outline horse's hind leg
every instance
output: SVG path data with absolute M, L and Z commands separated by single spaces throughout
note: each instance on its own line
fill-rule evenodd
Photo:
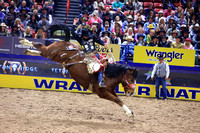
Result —
M 99 91 L 98 95 L 101 99 L 102 98 L 112 101 L 116 103 L 123 108 L 123 109 L 126 113 L 126 115 L 130 117 L 131 116 L 133 116 L 133 112 L 122 102 L 116 94 L 114 91 L 115 94 L 113 94 L 107 90 L 103 88 L 100 88 Z

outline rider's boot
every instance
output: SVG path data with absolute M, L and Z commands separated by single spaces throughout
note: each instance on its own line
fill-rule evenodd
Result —
M 99 87 L 106 87 L 105 82 L 104 84 L 103 71 L 102 71 L 98 73 L 98 79 Z

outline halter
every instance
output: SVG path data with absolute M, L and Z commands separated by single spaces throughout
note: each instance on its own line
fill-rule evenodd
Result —
M 125 74 L 123 78 L 125 81 L 127 85 L 126 85 L 122 87 L 129 89 L 127 88 L 132 88 L 130 89 L 135 88 L 135 84 L 130 84 L 127 79 L 127 75 L 126 77 L 127 74 Z

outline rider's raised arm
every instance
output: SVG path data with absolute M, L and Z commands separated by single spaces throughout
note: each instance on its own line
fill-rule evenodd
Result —
M 99 38 L 94 35 L 93 38 L 94 42 L 95 42 L 103 46 L 105 45 L 105 42 L 103 41 Z
M 72 28 L 71 32 L 75 40 L 76 40 L 80 43 L 81 42 L 81 38 L 79 36 L 75 31 L 76 31 L 75 27 L 77 26 L 75 25 L 73 25 Z

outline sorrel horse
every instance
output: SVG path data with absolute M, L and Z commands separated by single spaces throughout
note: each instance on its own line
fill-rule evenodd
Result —
M 106 85 L 106 87 L 99 88 L 98 82 L 98 78 L 97 74 L 89 74 L 87 69 L 87 65 L 83 62 L 85 56 L 80 48 L 76 45 L 68 41 L 57 41 L 48 46 L 46 46 L 40 43 L 34 42 L 30 42 L 27 40 L 23 39 L 19 42 L 25 45 L 33 46 L 40 51 L 36 54 L 40 54 L 42 56 L 50 59 L 57 62 L 62 63 L 68 70 L 72 78 L 79 84 L 83 87 L 90 90 L 94 93 L 95 93 L 101 98 L 103 98 L 114 102 L 121 106 L 125 112 L 127 116 L 133 116 L 133 112 L 120 100 L 115 91 L 115 89 L 119 83 L 122 83 L 123 87 L 127 89 L 135 89 L 136 79 L 138 71 L 137 69 L 131 67 L 127 67 L 117 64 L 108 64 L 106 68 L 105 69 L 105 76 L 104 81 Z M 67 49 L 70 47 L 69 46 L 74 48 L 71 49 Z

